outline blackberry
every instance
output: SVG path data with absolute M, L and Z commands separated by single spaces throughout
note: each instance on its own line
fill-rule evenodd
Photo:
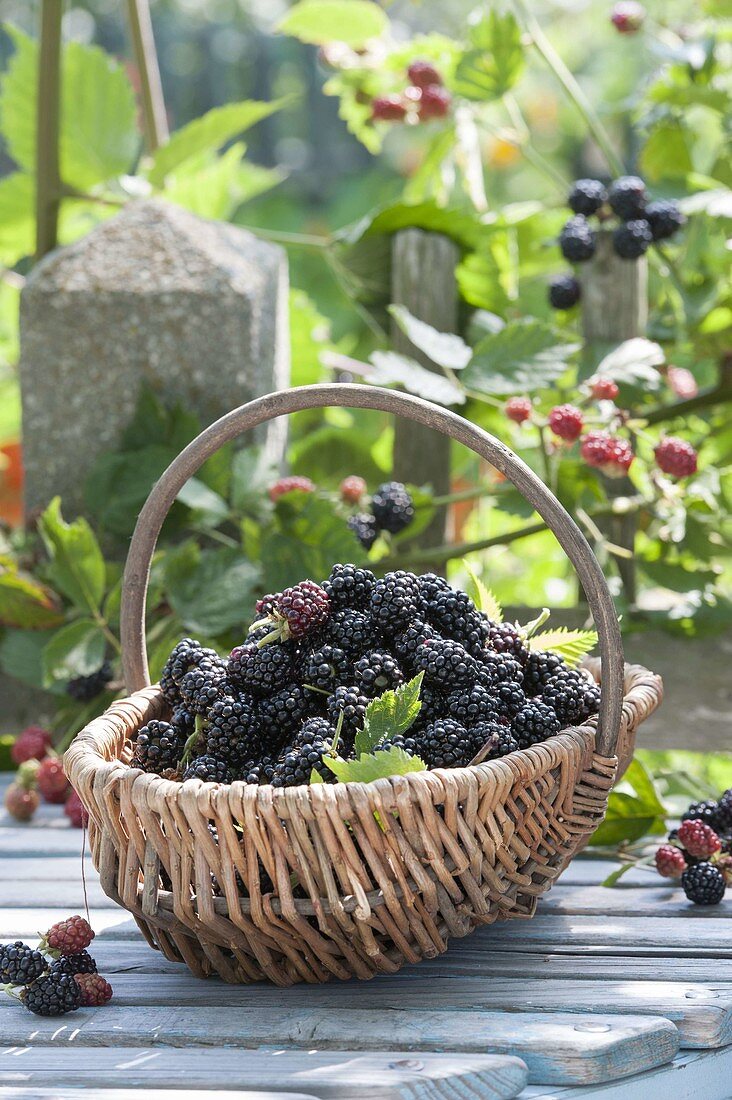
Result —
M 339 684 L 347 682 L 352 678 L 352 668 L 351 663 L 345 651 L 337 646 L 327 644 L 319 648 L 311 651 L 304 656 L 301 665 L 301 675 L 304 683 L 323 689 L 330 692 Z
M 420 693 L 420 711 L 412 729 L 416 730 L 423 727 L 429 722 L 446 715 L 447 709 L 447 697 L 445 692 L 428 683 L 423 682 Z
M 645 185 L 639 177 L 633 176 L 625 176 L 619 178 L 612 183 L 608 192 L 608 200 L 611 208 L 622 220 L 627 221 L 643 217 L 646 206 L 647 197 Z
M 229 767 L 225 761 L 220 760 L 209 754 L 204 754 L 191 761 L 183 775 L 183 781 L 198 779 L 204 782 L 229 784 L 233 778 Z
M 157 720 L 152 720 L 139 730 L 130 766 L 144 771 L 161 775 L 166 771 L 176 769 L 183 753 L 186 738 L 180 727 L 168 722 Z
M 229 681 L 235 686 L 255 696 L 261 696 L 276 690 L 291 680 L 294 673 L 294 649 L 289 645 L 272 643 L 259 646 L 255 640 L 236 647 L 230 653 L 227 664 L 227 673 Z
M 732 829 L 732 788 L 723 793 L 719 800 L 717 805 L 716 826 L 723 834 L 729 833 Z
M 468 613 L 460 626 L 452 635 L 454 639 L 460 641 L 471 655 L 479 659 L 483 656 L 489 636 L 490 622 L 484 614 L 476 610 Z
M 411 670 L 415 667 L 416 655 L 419 648 L 428 638 L 434 638 L 436 634 L 435 630 L 428 624 L 417 618 L 403 631 L 394 637 L 392 647 L 403 666 Z
M 204 659 L 218 659 L 218 655 L 213 649 L 202 647 L 200 643 L 185 639 L 176 649 L 177 653 L 172 663 L 172 676 L 175 682 L 179 685 L 187 672 L 199 666 Z
M 40 951 L 32 949 L 21 941 L 17 941 L 13 943 L 0 946 L 0 983 L 6 983 L 14 985 L 25 985 L 33 981 L 46 971 L 48 964 L 46 959 Z
M 540 694 L 548 680 L 565 667 L 565 662 L 559 655 L 549 652 L 536 652 L 530 651 L 524 667 L 524 688 L 528 696 Z
M 476 680 L 478 673 L 478 663 L 458 641 L 436 637 L 428 640 L 417 650 L 416 663 L 418 670 L 423 671 L 426 679 L 436 685 L 450 689 Z
M 327 741 L 331 743 L 335 737 L 336 730 L 334 725 L 326 718 L 322 716 L 315 716 L 305 720 L 292 742 L 293 746 L 309 743 L 316 739 Z
M 474 754 L 472 750 L 473 741 L 464 726 L 451 718 L 441 718 L 430 723 L 413 738 L 419 756 L 429 768 L 446 768 L 466 766 Z
M 377 744 L 373 751 L 387 751 L 393 747 L 400 747 L 408 756 L 418 756 L 419 752 L 417 739 L 411 736 L 407 737 L 402 734 L 398 734 L 393 737 L 384 739 Z
M 82 999 L 81 991 L 73 976 L 62 973 L 60 974 L 47 974 L 37 979 L 23 990 L 21 997 L 22 1002 L 28 1010 L 38 1015 L 48 1017 L 59 1016 L 74 1011 L 80 1007 Z
M 454 591 L 445 578 L 438 574 L 431 572 L 419 575 L 418 581 L 422 598 L 426 607 L 429 607 L 442 593 L 450 593 Z
M 178 658 L 184 654 L 200 651 L 202 647 L 196 640 L 186 637 L 176 644 L 172 650 L 163 668 L 160 679 L 160 685 L 163 696 L 173 707 L 180 702 L 179 679 L 174 676 L 174 670 L 177 664 Z
M 471 759 L 477 756 L 482 760 L 496 759 L 518 750 L 519 745 L 510 728 L 502 723 L 494 721 L 481 721 L 469 730 L 471 741 Z
M 542 693 L 542 701 L 553 709 L 563 726 L 582 722 L 597 711 L 599 703 L 599 689 L 594 685 L 577 669 L 565 668 L 552 676 L 544 686 Z
M 686 218 L 675 202 L 660 200 L 648 204 L 645 211 L 645 217 L 650 226 L 654 241 L 667 239 L 674 235 L 686 223 Z
M 199 664 L 185 673 L 181 681 L 180 688 L 182 700 L 189 709 L 199 715 L 205 715 L 215 701 L 224 685 L 226 677 L 226 663 L 218 656 L 214 658 L 207 657 L 201 660 Z
M 81 1003 L 83 1007 L 99 1007 L 107 1003 L 112 999 L 113 993 L 111 985 L 100 974 L 78 974 L 74 979 L 81 993 Z
M 105 689 L 112 678 L 112 667 L 110 661 L 105 661 L 100 668 L 90 675 L 75 678 L 68 682 L 66 690 L 68 695 L 75 700 L 82 702 L 90 701 L 98 696 Z
M 395 658 L 388 651 L 373 650 L 362 657 L 354 664 L 354 680 L 361 693 L 370 697 L 380 696 L 386 690 L 393 689 L 404 681 L 404 676 Z
M 596 238 L 594 232 L 582 215 L 576 215 L 564 225 L 559 237 L 559 244 L 563 255 L 568 261 L 576 263 L 585 262 L 593 257 L 596 246 Z
M 682 816 L 682 821 L 691 820 L 699 820 L 713 828 L 717 828 L 718 820 L 719 803 L 709 800 L 692 803 Z
M 331 742 L 323 739 L 313 732 L 305 733 L 301 731 L 297 744 L 290 747 L 284 754 L 274 769 L 271 781 L 272 787 L 288 787 L 309 784 L 313 768 L 325 782 L 335 782 L 336 777 L 324 761 L 324 757 L 331 751 Z
M 517 626 L 507 622 L 491 623 L 488 628 L 488 642 L 491 649 L 498 653 L 510 655 L 522 665 L 525 665 L 529 656 L 529 651 Z
M 52 963 L 50 969 L 50 974 L 60 973 L 67 974 L 72 976 L 78 974 L 91 974 L 97 972 L 97 965 L 95 960 L 85 949 L 77 954 L 65 955 Z
M 581 299 L 581 287 L 579 282 L 573 275 L 563 274 L 553 278 L 549 284 L 548 299 L 552 308 L 565 310 L 573 308 Z
M 467 727 L 471 727 L 477 723 L 495 720 L 497 714 L 495 695 L 485 686 L 479 683 L 468 690 L 460 688 L 449 693 L 445 701 L 445 710 L 449 716 Z
M 491 649 L 487 649 L 481 654 L 480 661 L 481 679 L 490 686 L 495 686 L 502 683 L 509 683 L 522 685 L 524 680 L 524 666 L 517 660 L 508 654 L 498 653 Z
M 635 259 L 645 254 L 653 239 L 649 223 L 643 219 L 633 219 L 615 229 L 613 233 L 613 247 L 616 254 L 620 257 L 626 259 Z
M 328 578 L 323 587 L 329 598 L 334 609 L 341 609 L 346 608 L 364 610 L 368 608 L 370 597 L 376 580 L 375 576 L 371 570 L 350 564 L 335 564 Z
M 474 603 L 466 593 L 452 588 L 446 582 L 440 583 L 442 578 L 428 574 L 420 579 L 420 588 L 424 602 L 427 621 L 441 633 L 457 640 L 463 640 L 458 636 L 464 629 L 464 621 L 477 613 Z
M 176 727 L 182 736 L 186 738 L 192 733 L 195 727 L 195 714 L 182 703 L 173 708 L 171 719 L 171 724 Z
M 510 723 L 526 703 L 526 696 L 521 686 L 516 681 L 507 681 L 498 683 L 493 689 L 495 713 L 500 718 Z
M 297 684 L 289 684 L 260 702 L 263 721 L 271 726 L 280 740 L 290 735 L 294 729 L 298 728 L 304 719 L 312 715 L 318 706 L 318 700 L 323 697 L 309 691 Z
M 568 204 L 574 213 L 589 216 L 595 214 L 607 200 L 608 196 L 605 187 L 599 180 L 583 178 L 575 181 L 568 197 Z
M 260 754 L 263 747 L 263 728 L 261 715 L 256 700 L 251 696 L 241 693 L 220 695 L 209 711 L 208 720 L 205 736 L 205 753 L 227 763 L 235 770 L 248 760 Z
M 414 518 L 415 512 L 411 496 L 403 484 L 396 482 L 388 482 L 380 486 L 372 496 L 371 509 L 378 528 L 396 534 L 407 528 Z
M 284 590 L 277 598 L 274 618 L 281 637 L 285 640 L 289 638 L 300 639 L 312 633 L 327 622 L 331 611 L 329 595 L 321 586 L 310 580 L 305 580 Z
M 334 613 L 329 620 L 326 634 L 328 641 L 348 654 L 361 654 L 368 648 L 378 641 L 379 635 L 369 615 L 361 612 L 342 609 Z
M 530 700 L 523 705 L 514 716 L 512 723 L 513 732 L 520 748 L 527 748 L 548 738 L 559 732 L 561 725 L 554 710 L 545 704 L 536 700 Z
M 366 513 L 358 513 L 347 518 L 347 526 L 353 533 L 360 544 L 367 550 L 371 549 L 379 534 L 376 521 L 374 517 Z
M 341 685 L 335 689 L 334 693 L 328 698 L 327 706 L 328 714 L 333 724 L 337 725 L 340 715 L 343 714 L 342 732 L 344 736 L 353 737 L 356 732 L 363 729 L 367 706 L 370 701 L 368 697 L 361 693 L 357 685 Z
M 681 884 L 687 899 L 698 905 L 711 905 L 718 904 L 724 897 L 726 886 L 724 876 L 719 869 L 708 862 L 702 861 L 686 869 L 681 876 Z
M 400 570 L 389 572 L 374 585 L 370 600 L 370 611 L 375 624 L 385 633 L 391 636 L 402 631 L 418 616 L 421 609 L 421 600 L 420 585 L 415 574 Z
M 63 955 L 76 955 L 89 946 L 95 937 L 95 933 L 86 919 L 77 914 L 55 923 L 41 940 L 40 949 L 44 950 L 49 948 Z
M 266 756 L 259 760 L 248 761 L 241 769 L 238 778 L 249 784 L 265 785 L 270 784 L 276 765 L 276 761 L 270 756 Z

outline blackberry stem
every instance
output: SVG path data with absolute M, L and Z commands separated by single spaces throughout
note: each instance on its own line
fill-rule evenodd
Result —
M 187 764 L 195 746 L 202 734 L 203 720 L 202 716 L 197 715 L 195 719 L 195 727 L 193 732 L 186 741 L 180 763 L 183 765 Z
M 341 734 L 344 720 L 344 711 L 341 709 L 338 719 L 331 747 L 331 752 L 333 756 L 337 755 L 337 748 Z

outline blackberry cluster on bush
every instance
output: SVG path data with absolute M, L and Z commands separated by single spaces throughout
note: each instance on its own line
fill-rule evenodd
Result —
M 360 512 L 348 517 L 348 525 L 359 541 L 366 549 L 370 549 L 380 533 L 385 532 L 391 535 L 398 534 L 410 526 L 414 518 L 415 510 L 411 494 L 401 482 L 392 481 L 380 485 L 373 494 L 370 504 L 370 513 Z M 355 568 L 352 566 L 335 568 Z
M 364 729 L 370 704 L 383 694 L 422 674 L 419 713 L 405 735 L 383 737 L 382 747 L 399 746 L 431 768 L 465 767 L 475 759 L 493 760 L 548 739 L 566 725 L 581 722 L 598 709 L 598 690 L 591 680 L 552 653 L 531 652 L 519 626 L 491 621 L 465 592 L 454 589 L 443 576 L 396 570 L 378 578 L 367 568 L 339 562 L 321 585 L 308 580 L 257 600 L 252 629 L 225 659 L 188 637 L 177 644 L 165 665 L 160 688 L 171 715 L 148 722 L 135 740 L 132 763 L 137 767 L 186 782 L 228 783 L 234 781 L 283 788 L 308 784 L 314 771 L 328 784 L 337 781 L 326 760 L 334 751 L 345 760 L 353 756 L 357 734 Z M 382 520 L 391 505 L 405 508 L 403 495 L 386 485 L 375 508 Z M 732 805 L 726 808 L 732 834 Z

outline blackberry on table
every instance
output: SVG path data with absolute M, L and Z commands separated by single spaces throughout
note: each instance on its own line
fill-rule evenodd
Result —
M 139 730 L 135 743 L 131 766 L 144 771 L 161 775 L 164 771 L 176 769 L 183 753 L 186 738 L 180 727 L 168 722 L 157 720 L 151 720 Z
M 524 688 L 527 695 L 531 696 L 540 694 L 550 678 L 565 667 L 565 662 L 558 654 L 547 652 L 536 652 L 530 651 L 524 667 Z
M 260 710 L 254 697 L 241 693 L 220 695 L 211 708 L 208 715 L 208 723 L 205 734 L 206 753 L 236 768 L 253 757 L 261 753 L 263 746 L 263 725 Z
M 220 760 L 209 754 L 203 754 L 190 762 L 183 775 L 183 780 L 199 779 L 204 782 L 217 783 L 230 783 L 232 779 L 232 773 L 225 761 Z
M 404 682 L 404 675 L 395 657 L 387 651 L 373 650 L 361 657 L 354 665 L 354 683 L 365 696 L 373 697 L 381 695 L 384 691 L 396 688 L 400 684 Z
M 682 816 L 682 821 L 691 820 L 699 820 L 713 828 L 717 828 L 718 820 L 719 804 L 715 801 L 707 800 L 690 804 L 688 808 Z
M 407 528 L 414 518 L 415 512 L 411 496 L 403 484 L 396 482 L 390 482 L 379 486 L 372 498 L 371 509 L 378 528 L 396 534 Z
M 109 1002 L 113 995 L 113 989 L 109 982 L 101 975 L 97 973 L 76 975 L 74 979 L 81 994 L 81 1006 L 86 1007 L 99 1007 Z
M 437 637 L 426 640 L 416 652 L 416 667 L 424 673 L 426 679 L 436 685 L 449 689 L 464 684 L 475 681 L 478 673 L 478 663 L 458 641 Z
M 97 963 L 87 950 L 83 950 L 76 954 L 65 955 L 52 963 L 50 969 L 50 974 L 63 973 L 73 976 L 77 974 L 91 974 L 97 972 Z
M 624 176 L 615 180 L 611 185 L 608 192 L 608 200 L 611 208 L 624 222 L 643 217 L 646 206 L 647 196 L 644 182 L 638 176 Z
M 326 690 L 330 692 L 339 684 L 345 683 L 352 679 L 352 664 L 344 649 L 330 644 L 326 644 L 316 649 L 311 651 L 304 656 L 301 666 L 301 675 L 304 683 Z
M 698 905 L 711 905 L 718 904 L 724 897 L 726 886 L 724 877 L 721 871 L 709 862 L 702 861 L 686 869 L 681 876 L 681 884 L 687 899 Z
M 331 617 L 327 626 L 326 637 L 330 643 L 351 655 L 359 655 L 379 641 L 379 633 L 369 615 L 365 613 L 348 609 L 343 609 L 335 612 Z
M 402 631 L 418 616 L 421 609 L 421 596 L 418 578 L 412 573 L 401 570 L 389 572 L 374 585 L 370 600 L 370 610 L 374 623 L 385 633 L 392 636 Z
M 466 727 L 470 727 L 480 722 L 494 720 L 497 714 L 495 697 L 492 691 L 487 687 L 479 683 L 469 688 L 459 688 L 449 693 L 445 701 L 446 714 L 458 721 Z
M 353 533 L 360 544 L 367 550 L 371 549 L 377 538 L 379 533 L 376 520 L 372 515 L 365 513 L 358 513 L 347 518 L 347 526 Z
M 629 259 L 636 259 L 645 254 L 653 240 L 651 228 L 647 220 L 638 218 L 629 221 L 615 229 L 613 233 L 613 247 L 615 252 L 620 258 Z
M 472 758 L 472 739 L 465 727 L 453 719 L 441 718 L 430 723 L 414 736 L 417 753 L 429 768 L 446 768 L 466 766 Z
M 483 760 L 497 759 L 515 751 L 520 747 L 510 728 L 502 723 L 488 720 L 479 722 L 468 731 L 471 739 L 471 760 L 477 756 L 482 756 Z
M 48 1017 L 58 1016 L 74 1011 L 80 1007 L 82 999 L 81 991 L 73 976 L 64 973 L 56 974 L 49 973 L 38 978 L 21 992 L 21 1001 L 28 1010 L 38 1015 Z
M 256 696 L 261 696 L 279 688 L 292 679 L 294 668 L 294 650 L 289 643 L 278 644 L 274 642 L 260 646 L 255 642 L 248 642 L 243 645 L 235 647 L 230 653 L 227 664 L 227 673 L 229 681 L 237 687 Z
M 575 724 L 583 721 L 598 711 L 599 702 L 599 690 L 596 685 L 592 685 L 583 673 L 575 669 L 565 668 L 552 676 L 543 687 L 542 696 L 543 702 L 553 708 L 562 725 Z
M 660 200 L 648 204 L 645 211 L 645 217 L 650 226 L 654 241 L 669 239 L 686 223 L 686 218 L 676 203 L 671 201 Z
M 607 192 L 605 187 L 599 180 L 585 178 L 574 181 L 568 199 L 568 204 L 574 213 L 589 216 L 595 214 L 607 200 Z
M 512 729 L 520 748 L 527 748 L 537 743 L 543 742 L 560 731 L 561 724 L 554 710 L 549 706 L 537 700 L 528 700 L 515 714 L 512 721 Z
M 227 665 L 219 656 L 212 658 L 205 658 L 196 666 L 183 675 L 180 686 L 181 696 L 183 701 L 189 709 L 199 715 L 205 715 L 218 696 L 225 682 Z
M 529 651 L 517 626 L 507 622 L 500 623 L 490 623 L 487 634 L 489 647 L 498 653 L 510 655 L 522 665 L 526 665 L 529 655 Z
M 368 697 L 362 693 L 356 685 L 340 685 L 329 697 L 327 703 L 327 711 L 332 723 L 336 725 L 343 714 L 342 729 L 342 736 L 347 737 L 353 737 L 358 731 L 363 729 L 367 708 L 370 701 Z
M 596 247 L 596 240 L 595 233 L 582 215 L 576 215 L 565 224 L 559 236 L 559 243 L 563 256 L 570 262 L 578 263 L 588 261 L 594 255 Z
M 364 610 L 368 608 L 370 598 L 376 579 L 372 571 L 352 564 L 334 564 L 328 579 L 322 586 L 329 597 L 333 609 L 341 609 L 346 608 Z
M 48 964 L 42 953 L 29 947 L 20 940 L 10 944 L 0 946 L 0 984 L 25 985 L 35 980 L 47 969 Z
M 548 297 L 551 308 L 565 310 L 573 308 L 581 299 L 581 286 L 576 277 L 570 274 L 564 274 L 553 277 L 549 284 Z
M 110 661 L 104 661 L 101 667 L 89 675 L 75 678 L 68 682 L 66 690 L 68 695 L 77 701 L 86 702 L 96 698 L 106 687 L 112 678 L 112 667 Z
M 732 832 L 732 788 L 722 794 L 717 804 L 716 825 L 717 829 L 724 833 Z

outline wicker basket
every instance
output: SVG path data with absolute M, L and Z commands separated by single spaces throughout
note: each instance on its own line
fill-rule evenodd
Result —
M 577 526 L 541 481 L 506 447 L 463 418 L 405 394 L 355 384 L 302 387 L 260 398 L 220 419 L 187 447 L 155 485 L 141 513 L 130 548 L 123 589 L 122 642 L 125 678 L 131 694 L 81 731 L 65 756 L 66 771 L 90 814 L 89 833 L 93 859 L 106 893 L 132 913 L 150 944 L 202 977 L 217 973 L 231 984 L 267 979 L 279 985 L 373 976 L 445 951 L 450 937 L 464 936 L 479 924 L 532 915 L 537 902 L 602 820 L 612 783 L 631 758 L 637 725 L 660 703 L 661 680 L 638 666 L 624 666 L 618 624 L 601 569 Z M 371 782 L 276 789 L 243 784 L 213 785 L 194 780 L 179 784 L 129 768 L 132 735 L 147 721 L 167 713 L 159 688 L 149 686 L 144 637 L 144 613 L 149 566 L 163 519 L 182 485 L 221 444 L 275 417 L 328 404 L 398 413 L 460 440 L 504 473 L 547 521 L 576 568 L 598 628 L 601 659 L 586 662 L 601 685 L 600 717 L 536 746 L 478 766 L 405 775 Z

